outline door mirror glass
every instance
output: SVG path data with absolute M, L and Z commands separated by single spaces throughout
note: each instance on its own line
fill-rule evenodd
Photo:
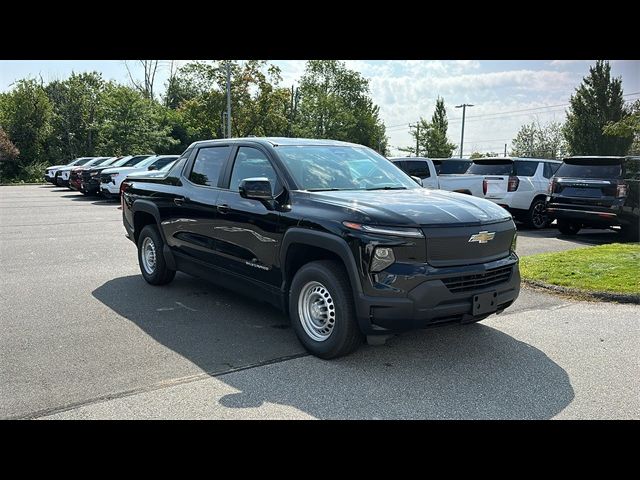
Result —
M 272 187 L 269 179 L 262 177 L 258 178 L 246 178 L 241 181 L 238 188 L 240 196 L 244 198 L 259 200 L 273 200 Z
M 149 171 L 156 170 L 158 170 L 158 168 L 154 165 L 150 165 L 148 168 Z
M 412 179 L 421 186 L 424 186 L 421 178 L 416 176 L 411 176 Z

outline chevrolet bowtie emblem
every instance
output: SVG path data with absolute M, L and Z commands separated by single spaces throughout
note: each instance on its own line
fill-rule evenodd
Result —
M 491 240 L 495 237 L 495 232 L 482 231 L 478 233 L 470 236 L 468 242 L 477 242 L 482 244 L 486 243 Z

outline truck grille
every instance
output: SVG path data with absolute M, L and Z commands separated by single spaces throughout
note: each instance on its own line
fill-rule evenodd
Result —
M 443 282 L 452 293 L 456 293 L 476 290 L 495 285 L 508 281 L 511 275 L 513 267 L 511 266 L 506 266 L 488 270 L 483 273 L 442 279 Z
M 100 182 L 103 183 L 109 183 L 111 180 L 111 175 L 109 174 L 101 174 L 100 177 Z

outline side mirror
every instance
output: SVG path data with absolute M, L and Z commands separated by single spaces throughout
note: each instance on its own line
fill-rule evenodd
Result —
M 239 185 L 239 193 L 241 197 L 249 199 L 262 200 L 273 200 L 272 188 L 270 182 L 267 178 L 262 177 L 258 178 L 247 178 L 242 180 Z
M 150 165 L 148 168 L 149 171 L 156 170 L 158 170 L 158 167 L 154 165 Z
M 423 185 L 422 179 L 416 176 L 411 176 L 412 179 L 422 187 Z

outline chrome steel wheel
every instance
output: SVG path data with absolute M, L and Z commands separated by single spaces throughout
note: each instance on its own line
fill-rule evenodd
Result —
M 156 247 L 151 237 L 146 237 L 143 241 L 141 251 L 141 257 L 144 270 L 150 275 L 154 274 L 156 267 Z
M 538 202 L 533 206 L 531 219 L 532 223 L 535 228 L 543 228 L 546 226 L 548 219 L 546 212 L 545 206 L 543 202 Z
M 316 281 L 312 281 L 305 284 L 300 293 L 298 300 L 298 314 L 304 330 L 309 337 L 314 340 L 320 342 L 327 340 L 331 335 L 334 329 L 336 313 L 334 302 L 328 290 L 320 283 Z

